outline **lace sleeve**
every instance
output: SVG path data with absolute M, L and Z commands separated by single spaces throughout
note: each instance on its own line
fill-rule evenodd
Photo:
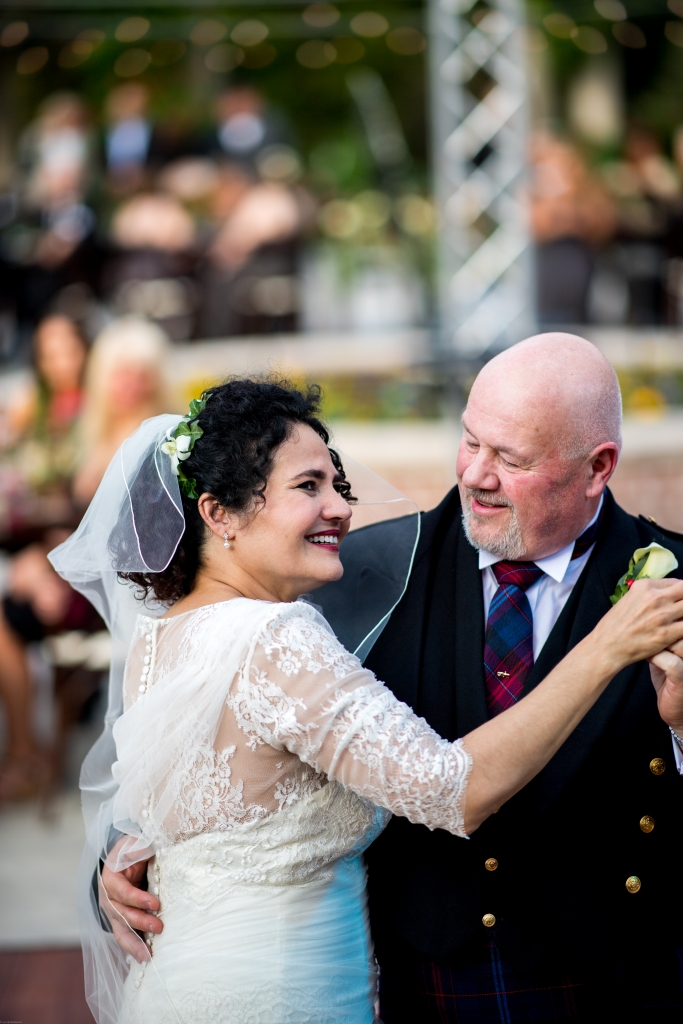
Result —
M 442 828 L 464 837 L 463 804 L 471 760 L 460 739 L 452 744 L 438 736 L 424 720 L 418 717 L 337 641 L 325 620 L 309 606 L 299 602 L 280 611 L 261 629 L 227 702 L 252 750 L 263 744 L 295 753 L 300 759 L 380 806 L 431 829 Z

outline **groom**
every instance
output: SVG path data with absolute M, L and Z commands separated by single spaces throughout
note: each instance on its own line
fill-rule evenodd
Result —
M 381 1007 L 383 1024 L 579 1021 L 683 1021 L 683 886 L 680 867 L 683 806 L 682 754 L 666 723 L 683 736 L 683 687 L 657 700 L 647 663 L 623 670 L 542 773 L 466 841 L 395 817 L 368 852 L 371 922 L 381 973 Z M 367 660 L 367 665 L 440 734 L 453 741 L 527 694 L 610 608 L 609 598 L 635 550 L 655 541 L 673 551 L 683 568 L 683 537 L 623 512 L 605 487 L 616 466 L 622 439 L 619 385 L 610 364 L 589 342 L 568 334 L 545 334 L 518 344 L 487 363 L 474 383 L 463 419 L 464 432 L 457 463 L 458 487 L 422 519 L 422 533 L 409 588 Z

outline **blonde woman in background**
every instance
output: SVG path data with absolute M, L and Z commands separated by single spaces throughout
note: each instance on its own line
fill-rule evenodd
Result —
M 47 531 L 42 541 L 28 545 L 11 561 L 8 591 L 0 603 L 0 699 L 8 719 L 8 740 L 0 765 L 0 804 L 29 798 L 41 792 L 50 781 L 52 771 L 50 751 L 39 748 L 32 727 L 32 687 L 25 647 L 51 633 L 102 628 L 87 601 L 56 575 L 45 554 L 69 534 L 65 532 Z M 75 423 L 76 397 L 66 388 L 60 401 L 47 406 L 47 435 L 55 446 L 57 437 L 57 412 L 71 423 L 77 450 L 82 453 L 72 486 L 73 499 L 82 510 L 91 499 L 115 450 L 146 419 L 170 409 L 164 375 L 168 357 L 168 340 L 162 329 L 139 318 L 124 318 L 106 327 L 95 341 L 87 364 L 84 411 L 80 424 Z M 53 317 L 43 322 L 37 336 L 37 363 L 41 370 L 48 352 L 45 337 L 48 326 L 61 342 L 66 326 L 62 319 Z M 54 452 L 46 460 L 53 470 L 58 463 Z
M 165 373 L 169 355 L 169 341 L 161 328 L 140 318 L 126 317 L 114 322 L 104 329 L 94 342 L 86 379 L 86 400 L 83 423 L 84 460 L 74 482 L 74 496 L 83 507 L 89 503 L 113 455 L 123 441 L 147 418 L 169 411 L 171 407 Z

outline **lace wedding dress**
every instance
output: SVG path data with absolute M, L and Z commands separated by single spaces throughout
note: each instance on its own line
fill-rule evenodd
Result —
M 374 1019 L 375 977 L 367 925 L 362 852 L 382 830 L 392 812 L 463 837 L 462 807 L 470 761 L 463 744 L 444 741 L 341 646 L 322 617 L 307 603 L 276 604 L 237 599 L 160 620 L 139 615 L 125 671 L 125 712 L 113 727 L 117 746 L 118 820 L 125 814 L 133 824 L 131 860 L 140 859 L 145 845 L 156 853 L 148 871 L 150 889 L 159 896 L 164 931 L 153 939 L 151 961 L 130 965 L 119 1024 L 369 1024 Z

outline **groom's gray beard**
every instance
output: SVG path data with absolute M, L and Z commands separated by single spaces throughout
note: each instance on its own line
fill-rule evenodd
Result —
M 462 506 L 462 513 L 463 525 L 467 539 L 475 548 L 484 550 L 500 559 L 517 561 L 524 559 L 525 551 L 519 521 L 514 507 L 509 500 L 493 496 L 487 491 L 466 488 L 466 498 Z M 476 524 L 481 521 L 471 509 L 471 501 L 474 497 L 484 503 L 503 506 L 510 508 L 510 515 L 506 526 L 500 530 L 496 536 L 488 537 L 485 545 L 474 537 L 471 529 L 473 520 Z

